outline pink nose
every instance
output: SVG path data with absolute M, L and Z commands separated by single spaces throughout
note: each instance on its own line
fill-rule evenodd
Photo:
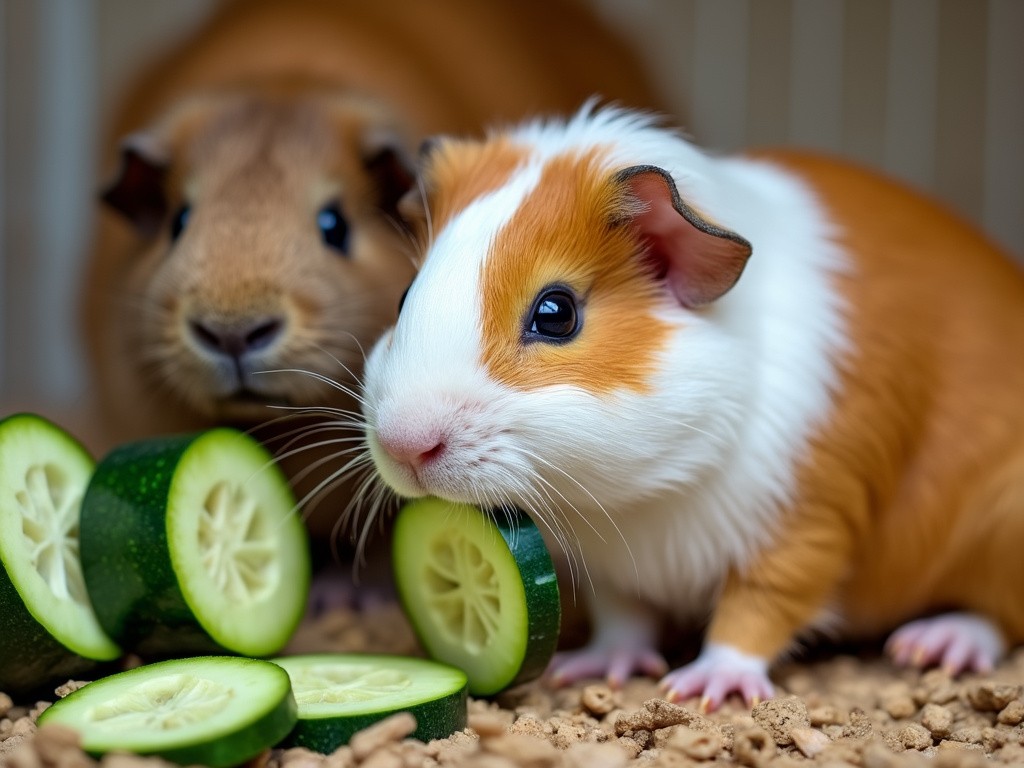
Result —
M 401 434 L 384 434 L 378 433 L 377 438 L 382 449 L 393 459 L 398 463 L 407 465 L 413 468 L 419 468 L 440 456 L 446 447 L 443 438 L 435 433 L 429 433 L 421 435 Z

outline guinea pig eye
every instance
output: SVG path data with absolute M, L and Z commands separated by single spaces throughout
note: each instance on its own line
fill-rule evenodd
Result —
M 566 341 L 575 336 L 578 332 L 580 325 L 575 297 L 564 288 L 552 288 L 542 292 L 535 301 L 528 324 L 528 335 L 541 340 Z
M 190 206 L 186 204 L 181 206 L 176 212 L 171 220 L 170 229 L 170 237 L 172 242 L 176 241 L 186 227 L 190 214 Z
M 344 255 L 348 255 L 348 240 L 349 228 L 337 202 L 332 202 L 320 209 L 317 215 L 317 222 L 324 244 Z

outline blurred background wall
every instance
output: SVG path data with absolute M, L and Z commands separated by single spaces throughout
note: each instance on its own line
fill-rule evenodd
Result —
M 934 193 L 972 219 L 1024 261 L 1024 0 L 587 0 L 635 44 L 673 113 L 686 117 L 684 127 L 699 142 L 720 152 L 762 144 L 796 144 L 837 152 L 885 170 Z M 0 0 L 0 169 L 0 404 L 71 409 L 81 397 L 83 367 L 76 336 L 76 288 L 100 176 L 97 145 L 105 114 L 134 70 L 160 47 L 186 33 L 212 8 L 215 0 Z

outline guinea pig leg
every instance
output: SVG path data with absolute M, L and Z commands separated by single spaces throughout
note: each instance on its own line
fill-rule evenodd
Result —
M 627 599 L 610 589 L 595 586 L 595 594 L 588 597 L 593 630 L 591 640 L 582 648 L 556 654 L 547 671 L 548 680 L 555 686 L 563 686 L 585 678 L 604 677 L 611 688 L 620 688 L 635 672 L 657 678 L 668 670 L 668 666 L 661 654 L 656 650 L 657 622 L 652 611 L 637 601 Z
M 958 612 L 944 614 L 912 621 L 895 630 L 889 638 L 885 647 L 886 652 L 895 663 L 902 666 L 922 667 L 939 664 L 951 677 L 966 671 L 989 672 L 1006 651 L 1006 642 L 1002 632 L 993 622 L 978 614 Z
M 853 547 L 853 528 L 837 523 L 835 509 L 816 506 L 794 511 L 786 524 L 787 535 L 765 548 L 742 570 L 732 568 L 714 611 L 706 639 L 708 646 L 695 661 L 666 677 L 662 684 L 670 700 L 680 700 L 696 695 L 702 695 L 701 707 L 706 710 L 715 709 L 730 693 L 739 693 L 749 705 L 774 693 L 767 671 L 770 663 L 788 647 L 800 631 L 810 625 L 835 598 L 840 581 L 847 573 Z

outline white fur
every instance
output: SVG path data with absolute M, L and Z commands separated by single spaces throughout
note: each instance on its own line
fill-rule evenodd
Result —
M 776 531 L 779 511 L 793 494 L 795 464 L 805 450 L 809 434 L 827 413 L 838 360 L 846 345 L 842 303 L 830 277 L 848 266 L 811 194 L 798 180 L 764 162 L 709 156 L 642 114 L 614 109 L 594 111 L 588 107 L 566 122 L 532 122 L 511 131 L 513 140 L 531 149 L 530 162 L 507 186 L 473 203 L 436 236 L 395 329 L 376 346 L 366 368 L 368 439 L 382 477 L 403 496 L 430 494 L 477 503 L 512 501 L 529 510 L 553 533 L 578 545 L 576 553 L 597 589 L 638 596 L 678 617 L 706 611 L 730 563 L 742 563 Z M 517 392 L 490 379 L 480 362 L 479 273 L 487 267 L 487 245 L 535 183 L 540 165 L 557 154 L 599 145 L 608 148 L 608 173 L 633 165 L 657 165 L 673 175 L 682 198 L 714 221 L 751 241 L 754 253 L 738 285 L 709 308 L 689 312 L 666 297 L 660 316 L 676 328 L 649 395 L 623 392 L 601 398 L 567 385 Z M 379 450 L 377 431 L 435 431 L 445 439 L 446 453 L 416 477 Z

